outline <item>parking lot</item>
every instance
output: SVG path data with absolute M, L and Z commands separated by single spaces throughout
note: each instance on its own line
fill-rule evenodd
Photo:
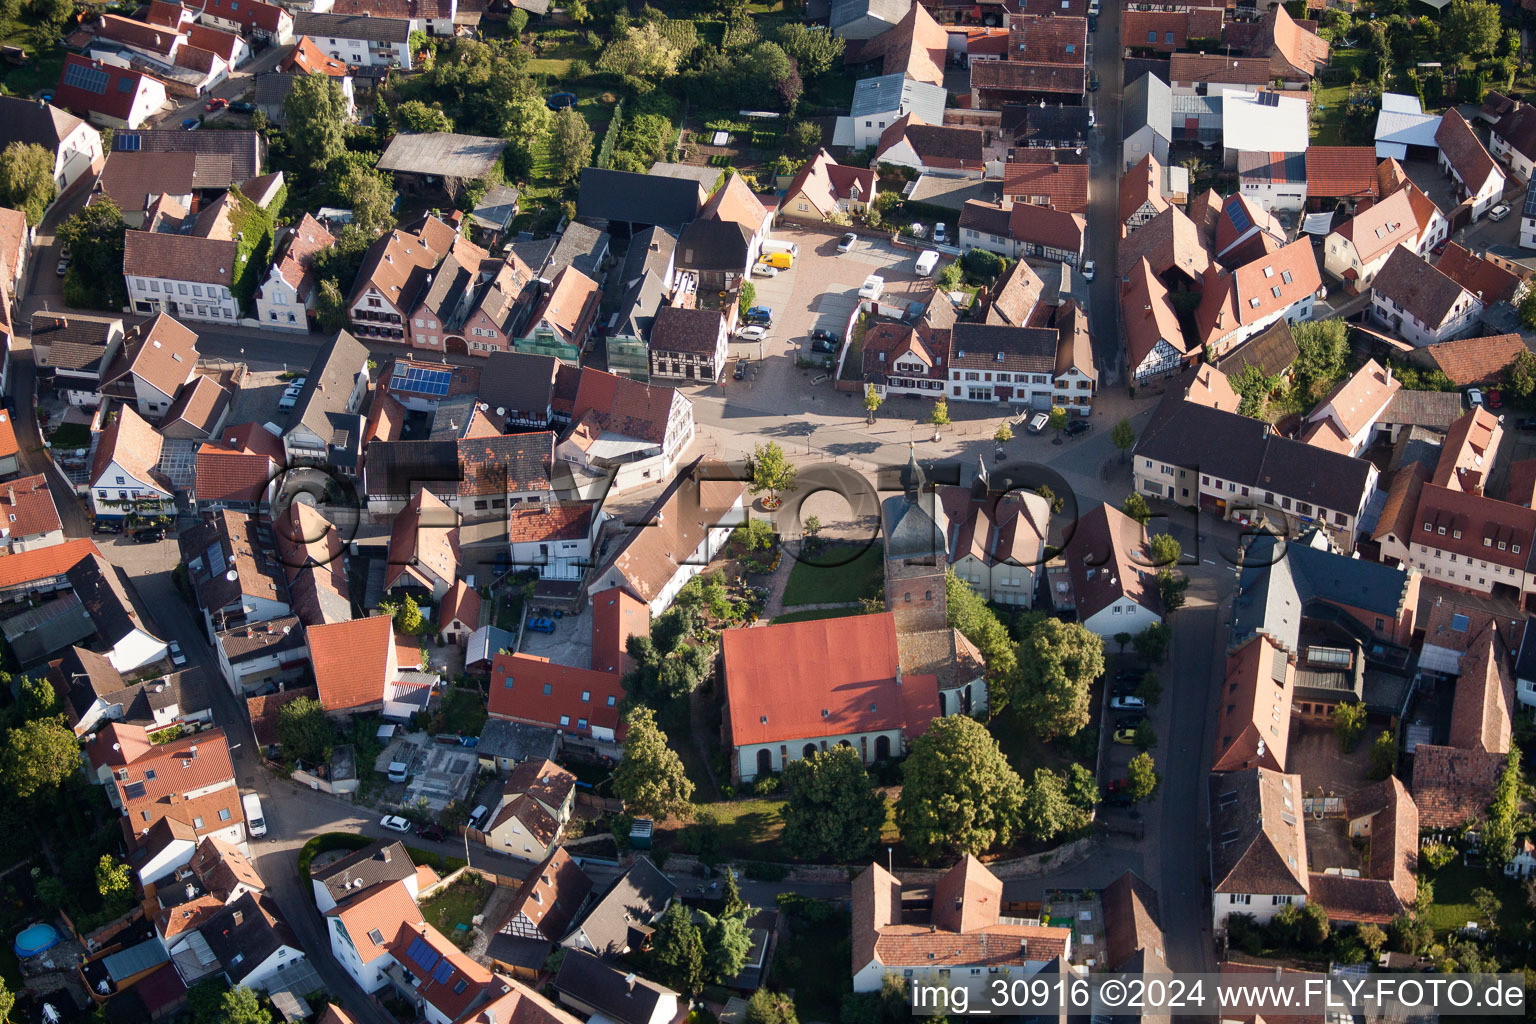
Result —
M 925 300 L 933 287 L 931 279 L 918 277 L 915 268 L 919 252 L 894 247 L 887 239 L 859 236 L 849 253 L 837 252 L 841 232 L 786 226 L 775 229 L 773 240 L 795 243 L 800 251 L 792 267 L 771 278 L 753 277 L 757 305 L 770 307 L 775 322 L 764 342 L 731 341 L 731 363 L 744 356 L 752 362 L 746 382 L 734 382 L 727 376 L 727 396 L 731 387 L 747 387 L 755 390 L 803 386 L 811 371 L 796 368 L 796 357 L 812 359 L 811 331 L 820 327 L 842 336 L 859 301 L 857 292 L 868 276 L 879 275 L 884 281 L 881 302 L 902 307 L 908 302 Z

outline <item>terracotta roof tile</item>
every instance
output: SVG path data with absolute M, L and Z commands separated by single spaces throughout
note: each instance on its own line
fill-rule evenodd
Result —
M 1311 146 L 1306 153 L 1307 193 L 1329 198 L 1375 198 L 1382 193 L 1377 173 L 1377 158 L 1373 146 Z
M 14 479 L 0 485 L 0 527 L 11 540 L 49 533 L 62 529 L 60 518 L 44 476 L 40 474 Z
M 1250 639 L 1229 655 L 1217 713 L 1217 746 L 1212 771 L 1224 772 L 1260 766 L 1284 772 L 1288 745 L 1290 704 L 1294 683 L 1294 669 L 1285 652 L 1262 635 Z
M 592 890 L 593 883 L 562 846 L 554 851 L 528 875 L 519 889 L 509 909 L 508 921 L 521 915 L 537 928 L 546 939 L 555 943 L 564 937 L 579 910 Z
M 100 553 L 90 538 L 78 538 L 24 552 L 0 556 L 0 591 L 61 577 L 82 559 Z
M 385 584 L 386 591 L 402 585 L 416 585 L 435 591 L 438 581 L 449 584 L 456 578 L 461 556 L 457 513 L 425 487 L 413 496 L 395 517 L 392 525 Z
M 590 502 L 566 502 L 562 503 L 540 503 L 532 507 L 514 506 L 509 515 L 509 543 L 586 539 L 590 534 L 594 508 Z
M 130 405 L 122 405 L 98 437 L 91 478 L 93 482 L 100 480 L 113 460 L 139 484 L 160 489 L 169 495 L 171 486 L 153 469 L 159 463 L 163 439 Z
M 1420 827 L 1426 829 L 1454 829 L 1485 817 L 1490 796 L 1505 765 L 1506 756 L 1482 751 L 1419 743 L 1414 750 L 1411 788 L 1419 816 Z
M 1036 197 L 1045 197 L 1047 201 L 1044 205 L 1070 213 L 1087 214 L 1089 170 L 1088 164 L 1038 163 L 1011 162 L 1004 167 L 1003 195 L 1015 198 L 1015 202 L 1029 202 Z
M 591 736 L 595 727 L 623 739 L 618 702 L 625 695 L 618 674 L 553 664 L 544 658 L 523 654 L 497 654 L 493 659 L 489 705 L 490 715 L 554 729 L 580 736 Z
M 1437 270 L 1449 277 L 1486 304 L 1512 300 L 1521 283 L 1520 278 L 1486 259 L 1476 255 L 1454 242 L 1449 242 L 1435 265 Z
M 442 599 L 439 610 L 438 619 L 440 624 L 445 624 L 458 620 L 473 630 L 479 627 L 482 605 L 480 594 L 464 580 L 457 580 Z
M 1301 820 L 1303 789 L 1300 777 L 1257 767 L 1237 772 L 1213 773 L 1210 780 L 1211 833 L 1214 887 L 1216 893 L 1306 895 L 1308 888 L 1307 850 Z
M 1448 341 L 1426 347 L 1421 351 L 1458 386 L 1496 383 L 1504 369 L 1527 348 L 1518 334 L 1499 335 Z
M 338 712 L 378 705 L 383 701 L 385 687 L 392 679 L 396 663 L 392 619 L 381 615 L 362 619 L 309 626 L 307 633 L 315 678 L 321 702 L 328 711 Z
M 592 667 L 597 670 L 626 675 L 634 665 L 626 650 L 628 637 L 633 636 L 649 636 L 651 618 L 648 606 L 621 588 L 615 587 L 592 596 L 593 619 L 592 632 Z
M 211 284 L 229 288 L 232 282 L 231 273 L 237 259 L 237 245 L 234 241 L 175 234 L 129 230 L 125 235 L 124 273 L 131 276 Z

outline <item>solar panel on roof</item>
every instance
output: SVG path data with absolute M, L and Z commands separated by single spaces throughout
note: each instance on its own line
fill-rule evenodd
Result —
M 432 972 L 432 976 L 434 980 L 441 984 L 446 984 L 453 975 L 454 971 L 454 967 L 450 961 L 443 959 Z
M 1232 203 L 1227 210 L 1229 218 L 1239 233 L 1246 231 L 1252 224 L 1245 206 L 1241 203 Z
M 226 564 L 221 545 L 216 542 L 207 546 L 206 553 L 210 576 L 215 577 L 222 576 L 226 570 Z
M 126 798 L 130 800 L 135 800 L 143 797 L 146 793 L 146 789 L 143 782 L 136 781 L 127 784 L 124 788 Z
M 104 95 L 110 76 L 101 69 L 79 64 L 71 64 L 66 67 L 63 80 L 65 85 L 76 87 L 100 95 Z
M 114 148 L 118 151 L 123 151 L 127 152 L 140 150 L 142 141 L 141 137 L 137 135 L 114 134 Z
M 442 957 L 424 938 L 418 937 L 413 939 L 407 951 L 407 956 L 425 971 L 430 972 Z
M 442 397 L 447 394 L 452 377 L 452 371 L 415 367 L 406 367 L 403 372 L 397 369 L 391 380 L 391 388 Z

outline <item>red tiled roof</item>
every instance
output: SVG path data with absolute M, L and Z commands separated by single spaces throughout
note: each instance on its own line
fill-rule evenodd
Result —
M 465 624 L 472 630 L 479 627 L 481 608 L 481 599 L 478 591 L 461 579 L 456 581 L 442 599 L 439 610 L 438 621 L 441 625 L 457 620 Z
M 239 36 L 216 29 L 210 26 L 195 23 L 187 27 L 188 42 L 193 46 L 216 54 L 232 67 L 235 61 L 237 49 L 241 41 Z
M 276 467 L 284 461 L 281 441 L 258 424 L 248 423 L 224 429 L 224 439 L 208 441 L 199 447 L 196 458 L 195 492 L 197 500 L 206 502 L 233 501 L 254 503 L 260 501 L 268 484 L 276 477 Z
M 1003 194 L 1019 202 L 1031 202 L 1034 197 L 1045 196 L 1048 201 L 1045 205 L 1065 212 L 1086 214 L 1088 201 L 1089 164 L 1031 163 L 1012 162 L 1004 166 Z
M 785 623 L 754 629 L 729 630 L 722 634 L 722 658 L 732 745 L 775 743 L 886 730 L 902 730 L 909 738 L 921 735 L 938 712 L 937 683 L 933 676 L 901 677 L 892 612 L 840 619 Z
M 592 630 L 592 668 L 599 671 L 615 672 L 622 676 L 627 674 L 634 665 L 626 650 L 629 636 L 649 636 L 651 618 L 648 605 L 634 597 L 620 587 L 614 587 L 592 596 L 593 619 Z
M 128 45 L 169 57 L 177 47 L 179 35 L 177 31 L 113 14 L 103 14 L 99 34 L 103 38 L 121 42 Z
M 1294 682 L 1294 668 L 1284 651 L 1262 634 L 1251 639 L 1235 652 L 1228 654 L 1226 673 L 1218 709 L 1217 746 L 1212 771 L 1230 771 L 1260 766 L 1284 772 L 1288 744 L 1290 703 Z
M 1165 287 L 1153 272 L 1144 256 L 1130 271 L 1122 296 L 1122 320 L 1128 343 L 1128 364 L 1134 371 L 1153 351 L 1161 339 L 1180 352 L 1188 351 L 1181 328 Z
M 1491 795 L 1505 766 L 1506 755 L 1475 750 L 1419 743 L 1414 750 L 1411 788 L 1418 812 L 1420 827 L 1426 829 L 1454 829 L 1485 816 Z
M 346 63 L 334 58 L 319 48 L 308 35 L 300 37 L 295 43 L 294 48 L 281 62 L 280 69 L 285 72 L 292 72 L 295 68 L 305 73 L 321 73 L 336 77 L 345 77 L 351 73 Z
M 0 485 L 0 524 L 13 540 L 59 530 L 63 527 L 44 474 L 38 474 L 8 481 Z
M 428 589 L 437 588 L 433 577 L 446 583 L 455 579 L 461 556 L 457 514 L 430 490 L 424 487 L 411 498 L 394 518 L 388 552 L 385 590 L 415 582 Z
M 422 914 L 404 881 L 396 881 L 387 885 L 379 886 L 328 911 L 326 916 L 340 919 L 364 966 L 391 952 L 392 945 L 407 925 L 425 923 Z
M 1515 684 L 1509 669 L 1510 651 L 1496 628 L 1491 624 L 1474 640 L 1462 658 L 1453 706 L 1449 742 L 1451 746 L 1498 754 L 1508 753 L 1512 732 L 1512 713 L 1516 707 Z
M 1230 57 L 1220 54 L 1174 53 L 1170 58 L 1169 78 L 1173 83 L 1208 83 L 1242 85 L 1267 86 L 1272 82 L 1268 60 L 1258 57 Z
M 1527 348 L 1518 333 L 1454 340 L 1425 347 L 1422 351 L 1458 386 L 1496 382 L 1506 367 Z
M 338 712 L 380 704 L 383 700 L 385 687 L 392 679 L 395 656 L 393 622 L 389 616 L 380 615 L 368 618 L 309 626 L 307 630 L 309 648 L 320 699 L 327 711 Z
M 96 113 L 127 122 L 144 80 L 157 81 L 150 76 L 67 52 L 64 56 L 64 67 L 54 91 L 54 104 L 82 117 Z M 101 94 L 64 82 L 70 66 L 90 67 L 103 72 L 109 77 Z M 129 84 L 126 90 L 121 87 L 123 83 Z
M 135 410 L 131 404 L 123 404 L 98 437 L 91 477 L 93 483 L 100 480 L 114 461 L 138 483 L 146 487 L 160 488 L 169 495 L 171 486 L 154 469 L 160 459 L 163 439 Z
M 90 538 L 78 538 L 16 554 L 0 555 L 0 589 L 9 589 L 62 576 L 84 558 L 100 553 Z
M 594 505 L 586 502 L 567 502 L 563 503 L 539 503 L 531 507 L 521 504 L 513 507 L 509 515 L 509 543 L 585 539 L 590 533 Z
M 133 276 L 194 282 L 230 287 L 238 253 L 237 243 L 233 240 L 206 238 L 196 236 L 129 230 L 125 234 L 124 273 Z
M 1317 291 L 1321 284 L 1320 272 L 1310 240 L 1302 238 L 1280 249 L 1237 268 L 1231 274 L 1222 274 L 1212 265 L 1205 273 L 1205 291 L 1195 315 L 1198 336 L 1209 344 L 1242 326 L 1273 315 Z
M 1520 278 L 1486 259 L 1476 255 L 1455 242 L 1449 242 L 1435 265 L 1437 269 L 1487 304 L 1511 300 L 1521 283 Z
M 11 456 L 19 453 L 19 444 L 9 412 L 0 411 L 0 458 Z
M 497 717 L 538 725 L 589 738 L 594 727 L 609 730 L 621 739 L 622 731 L 618 702 L 625 696 L 618 674 L 553 664 L 547 659 L 525 654 L 496 654 L 492 665 L 489 713 Z
M 1499 173 L 1497 163 L 1484 147 L 1460 112 L 1453 106 L 1446 111 L 1435 134 L 1435 140 L 1445 158 L 1466 187 L 1473 192 L 1480 190 L 1491 174 Z
M 102 374 L 102 384 L 108 384 L 131 374 L 170 397 L 174 397 L 183 384 L 191 379 L 198 361 L 197 334 L 166 313 L 162 312 L 131 330 L 124 339 L 118 355 Z
M 276 723 L 280 709 L 285 705 L 300 698 L 318 699 L 318 689 L 312 685 L 284 690 L 274 694 L 247 698 L 247 708 L 254 736 L 259 746 L 266 747 L 277 743 Z
M 1422 489 L 1411 537 L 1399 538 L 1405 543 L 1416 543 L 1524 572 L 1531 563 L 1533 545 L 1536 541 L 1536 511 L 1486 497 L 1426 483 Z
M 1150 152 L 1137 164 L 1121 176 L 1119 187 L 1119 217 L 1122 223 L 1127 220 L 1146 204 L 1151 203 L 1156 214 L 1168 208 L 1168 201 L 1161 195 L 1162 166 Z

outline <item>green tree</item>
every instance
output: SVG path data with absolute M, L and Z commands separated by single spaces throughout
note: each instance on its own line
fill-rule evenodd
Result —
M 1060 514 L 1065 508 L 1065 499 L 1057 495 L 1052 488 L 1045 484 L 1041 484 L 1035 488 L 1034 493 L 1045 499 L 1051 514 Z
M 865 860 L 877 849 L 886 815 L 885 799 L 874 787 L 858 752 L 849 747 L 836 746 L 786 764 L 783 774 L 785 795 L 783 845 L 791 855 L 804 860 L 829 860 L 846 863 Z
M 284 103 L 284 111 L 288 121 L 286 135 L 290 150 L 301 163 L 313 170 L 322 170 L 344 152 L 347 121 L 347 102 L 339 83 L 329 75 L 306 75 L 297 77 Z
M 57 239 L 72 250 L 72 261 L 64 283 L 65 298 L 68 305 L 120 311 L 127 302 L 125 280 L 122 272 L 126 225 L 117 206 L 109 199 L 99 198 L 67 219 L 58 229 Z
M 872 424 L 875 420 L 876 413 L 883 402 L 882 398 L 873 384 L 867 384 L 863 402 L 867 415 L 867 422 Z
M 9 144 L 0 155 L 0 204 L 24 212 L 28 226 L 36 226 L 57 195 L 57 186 L 53 175 L 54 155 L 39 145 L 16 141 Z
M 0 1021 L 8 1022 L 13 1020 L 11 1014 L 15 1004 L 15 996 L 9 990 L 4 981 L 0 979 Z
M 1164 689 L 1156 672 L 1148 671 L 1136 688 L 1135 694 L 1142 698 L 1149 707 L 1154 707 L 1159 703 Z
M 1351 753 L 1355 748 L 1366 724 L 1366 712 L 1363 704 L 1354 702 L 1341 702 L 1335 706 L 1330 717 L 1334 731 L 1344 753 Z
M 1144 752 L 1157 746 L 1157 736 L 1149 718 L 1143 718 L 1137 723 L 1134 733 L 1133 741 L 1139 750 Z
M 1150 664 L 1161 664 L 1166 658 L 1169 644 L 1171 640 L 1171 629 L 1165 624 L 1160 622 L 1151 624 L 1132 639 L 1132 646 L 1138 657 Z
M 936 401 L 929 414 L 927 422 L 938 428 L 947 425 L 951 422 L 948 410 L 947 401 L 944 397 L 940 397 Z
M 37 28 L 40 36 L 50 39 L 57 38 L 61 34 L 63 27 L 75 16 L 76 6 L 73 0 L 32 0 L 29 6 L 33 21 Z
M 743 1017 L 744 1024 L 799 1024 L 793 1000 L 788 995 L 763 988 L 758 990 L 749 998 Z
M 1015 686 L 1018 667 L 1017 648 L 1007 629 L 983 597 L 950 570 L 946 571 L 945 587 L 948 625 L 958 631 L 981 652 L 985 664 L 988 689 L 988 713 L 994 717 L 1006 707 L 1011 690 Z
M 1048 415 L 1049 428 L 1059 435 L 1061 431 L 1065 430 L 1069 421 L 1069 416 L 1065 408 L 1058 406 L 1053 406 Z
M 1164 533 L 1151 535 L 1148 539 L 1148 543 L 1151 555 L 1151 564 L 1158 567 L 1177 566 L 1182 558 L 1182 546 L 1172 535 Z
M 526 148 L 549 131 L 552 115 L 544 98 L 534 93 L 529 93 L 511 98 L 505 102 L 501 134 L 515 145 Z
M 1529 289 L 1520 301 L 1518 308 L 1521 321 L 1524 326 L 1531 329 L 1536 329 L 1536 289 Z
M 325 279 L 320 282 L 317 298 L 317 318 L 322 330 L 329 335 L 347 327 L 348 319 L 346 300 L 334 279 Z
M 299 697 L 283 705 L 278 712 L 275 729 L 276 735 L 285 755 L 299 761 L 315 764 L 328 762 L 333 748 L 335 731 L 320 701 L 310 697 Z
M 1122 453 L 1122 461 L 1136 443 L 1136 432 L 1129 419 L 1123 418 L 1112 428 L 1111 439 L 1116 448 Z
M 772 441 L 755 446 L 750 465 L 752 476 L 747 490 L 754 495 L 766 491 L 776 499 L 780 491 L 796 491 L 797 470 L 787 459 L 781 446 Z
M 1087 810 L 1073 801 L 1069 795 L 1066 780 L 1060 775 L 1048 769 L 1038 768 L 1024 790 L 1020 811 L 1020 831 L 1023 836 L 1035 842 L 1046 842 L 1058 836 L 1084 827 L 1089 821 Z
M 79 772 L 81 767 L 81 754 L 78 739 L 57 717 L 27 722 L 10 730 L 0 753 L 0 778 L 9 792 L 23 800 L 50 793 Z
M 337 196 L 352 212 L 352 225 L 371 239 L 378 237 L 394 223 L 394 208 L 398 195 L 389 176 L 382 172 L 352 163 L 336 184 Z
M 745 920 L 751 916 L 752 911 L 742 899 L 734 870 L 728 868 L 725 873 L 722 891 L 720 914 L 725 917 L 735 917 Z
M 600 70 L 613 74 L 659 81 L 674 76 L 684 55 L 671 42 L 656 21 L 630 25 L 616 33 L 614 38 L 603 51 L 596 65 Z
M 1491 57 L 1499 43 L 1502 33 L 1502 28 L 1499 9 L 1497 5 L 1479 0 L 1453 0 L 1440 16 L 1442 35 L 1448 39 L 1454 39 L 1459 52 L 1478 58 Z
M 269 1011 L 262 1006 L 258 996 L 252 989 L 244 986 L 237 986 L 224 993 L 220 1001 L 218 1019 L 219 1024 L 271 1024 L 272 1017 Z
M 1010 843 L 1016 831 L 1023 797 L 1023 783 L 985 727 L 965 715 L 955 715 L 934 720 L 923 735 L 912 742 L 903 770 L 903 788 L 896 810 L 896 822 L 907 848 L 923 862 L 958 853 L 980 854 L 992 847 Z
M 1504 392 L 1519 401 L 1528 401 L 1536 390 L 1536 355 L 1525 348 L 1502 372 Z M 1526 299 L 1530 297 L 1529 293 L 1521 302 L 1522 316 L 1524 313 Z
M 1013 436 L 1013 432 L 1010 425 L 1005 421 L 1000 423 L 993 436 L 993 440 L 999 444 L 1005 443 L 1012 440 Z
M 738 303 L 738 312 L 743 316 L 755 305 L 756 299 L 755 285 L 749 281 L 745 281 L 740 285 Z
M 591 163 L 594 143 L 594 135 L 585 118 L 571 105 L 563 108 L 553 116 L 548 148 L 556 180 L 562 183 L 568 183 L 575 180 L 583 169 Z
M 945 292 L 953 291 L 959 284 L 961 280 L 961 267 L 958 262 L 952 261 L 945 264 L 943 269 L 939 271 L 937 278 L 938 287 Z
M 799 121 L 792 126 L 789 133 L 790 144 L 793 151 L 801 154 L 810 155 L 821 147 L 823 139 L 822 128 L 813 121 Z
M 97 889 L 102 901 L 103 913 L 109 920 L 114 919 L 126 911 L 133 901 L 132 884 L 128 865 L 117 862 L 111 854 L 102 854 L 96 865 L 95 874 Z
M 1301 907 L 1300 937 L 1306 948 L 1314 949 L 1321 948 L 1328 939 L 1331 931 L 1326 909 L 1318 902 L 1312 902 Z
M 1376 738 L 1371 747 L 1369 777 L 1376 780 L 1386 779 L 1392 774 L 1396 766 L 1398 751 L 1397 743 L 1391 730 L 1383 730 Z
M 1157 790 L 1161 782 L 1161 776 L 1155 769 L 1154 760 L 1150 753 L 1144 751 L 1132 757 L 1127 769 L 1127 791 L 1130 798 L 1137 803 L 1150 798 Z
M 1361 944 L 1367 950 L 1373 960 L 1386 943 L 1387 936 L 1383 929 L 1374 924 L 1367 923 L 1358 927 L 1356 937 Z
M 1191 582 L 1190 578 L 1181 572 L 1177 572 L 1170 567 L 1165 567 L 1157 571 L 1156 584 L 1165 613 L 1171 613 L 1182 607 L 1186 599 L 1186 594 Z
M 737 975 L 745 965 L 751 948 L 751 939 L 743 917 L 723 914 L 717 917 L 701 910 L 699 930 L 705 952 L 704 965 L 706 979 L 717 984 L 722 984 Z
M 800 75 L 807 80 L 829 72 L 843 54 L 846 44 L 844 39 L 832 33 L 829 28 L 821 26 L 811 26 L 795 20 L 780 26 L 775 34 L 775 40 L 787 56 L 795 61 Z
M 22 678 L 19 696 L 19 703 L 23 719 L 28 721 L 50 717 L 58 711 L 58 698 L 50 680 L 42 676 L 27 676 Z M 9 687 L 11 679 L 8 673 L 0 673 L 0 686 Z
M 1019 646 L 1020 685 L 1013 701 L 1036 734 L 1045 740 L 1074 735 L 1091 720 L 1090 686 L 1104 671 L 1103 640 L 1079 623 L 1065 623 L 1053 617 L 1041 617 L 1021 640 Z
M 402 632 L 408 635 L 415 636 L 421 633 L 425 625 L 423 616 L 419 606 L 411 595 L 407 594 L 393 613 L 396 627 Z
M 1144 527 L 1150 519 L 1152 514 L 1149 505 L 1142 495 L 1135 491 L 1128 493 L 1122 504 L 1121 510 L 1124 514 L 1136 521 Z
M 1507 756 L 1505 765 L 1496 783 L 1493 798 L 1488 808 L 1487 820 L 1481 833 L 1481 842 L 1489 865 L 1503 865 L 1514 855 L 1518 826 L 1520 794 L 1523 785 L 1519 746 L 1514 746 Z
M 623 755 L 613 774 L 613 791 L 624 803 L 627 813 L 654 818 L 685 817 L 690 811 L 694 785 L 687 777 L 679 755 L 671 748 L 667 736 L 656 724 L 654 711 L 642 706 L 629 709 L 624 718 L 627 732 Z
M 453 121 L 441 108 L 428 105 L 420 100 L 409 100 L 393 108 L 392 115 L 395 131 L 417 133 L 451 133 L 454 129 Z
M 658 979 L 668 986 L 687 996 L 698 995 L 706 980 L 706 952 L 700 929 L 693 921 L 690 912 L 681 901 L 673 901 L 662 915 L 652 936 L 652 960 Z
M 587 4 L 582 0 L 571 0 L 566 5 L 566 14 L 577 24 L 582 24 L 589 20 L 591 16 Z
M 1296 386 L 1305 397 L 1319 398 L 1345 373 L 1349 354 L 1348 326 L 1340 319 L 1317 320 L 1295 324 L 1291 333 L 1299 351 L 1294 367 Z

